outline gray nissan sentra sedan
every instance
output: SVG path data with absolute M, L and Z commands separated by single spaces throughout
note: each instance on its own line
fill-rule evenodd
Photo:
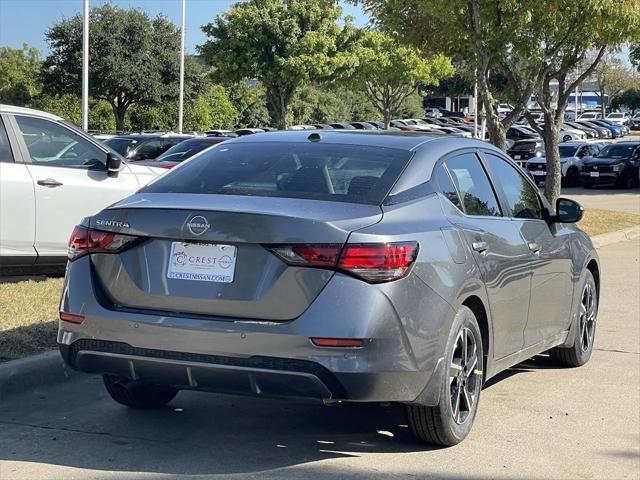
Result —
M 214 392 L 317 399 L 326 402 L 399 402 L 405 404 L 410 428 L 418 439 L 442 445 L 458 444 L 468 434 L 477 411 L 482 383 L 504 369 L 544 351 L 565 366 L 580 366 L 589 360 L 594 340 L 600 278 L 598 258 L 589 238 L 573 224 L 582 217 L 582 207 L 573 201 L 561 198 L 553 209 L 522 170 L 505 154 L 484 142 L 443 136 L 380 132 L 269 132 L 230 140 L 202 152 L 129 197 L 87 219 L 75 228 L 69 242 L 69 260 L 60 308 L 59 348 L 67 364 L 81 371 L 103 374 L 106 389 L 117 402 L 135 408 L 163 407 L 183 388 Z

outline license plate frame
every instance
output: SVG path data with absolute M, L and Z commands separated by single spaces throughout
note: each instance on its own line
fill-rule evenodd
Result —
M 215 283 L 233 283 L 237 261 L 237 247 L 232 245 L 204 242 L 185 242 L 173 241 L 171 245 L 169 258 L 167 263 L 166 278 L 173 280 L 180 280 L 201 281 Z

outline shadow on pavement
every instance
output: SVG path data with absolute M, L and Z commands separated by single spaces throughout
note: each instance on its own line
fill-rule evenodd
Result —
M 183 391 L 164 409 L 152 411 L 131 410 L 114 403 L 104 391 L 100 378 L 82 375 L 79 380 L 18 396 L 0 399 L 0 461 L 16 461 L 102 471 L 106 479 L 110 474 L 139 472 L 170 475 L 201 475 L 260 474 L 260 478 L 373 478 L 369 469 L 344 470 L 343 464 L 308 465 L 317 461 L 361 456 L 365 454 L 427 452 L 439 449 L 418 443 L 411 437 L 402 405 L 344 404 L 328 407 L 319 404 Z M 542 358 L 519 365 L 491 381 L 489 387 L 518 373 L 541 368 L 553 368 Z M 420 478 L 442 478 L 435 464 L 431 467 L 428 462 L 420 465 Z M 373 471 L 376 479 L 397 478 L 399 473 L 389 474 Z M 473 479 L 473 476 L 450 476 L 445 478 Z

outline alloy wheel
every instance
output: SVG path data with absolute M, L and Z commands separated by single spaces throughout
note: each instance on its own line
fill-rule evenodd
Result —
M 472 413 L 478 396 L 481 379 L 481 375 L 477 375 L 477 370 L 482 368 L 478 354 L 478 350 L 475 337 L 470 329 L 465 327 L 458 334 L 455 344 L 450 365 L 450 395 L 451 409 L 454 421 L 459 424 L 463 424 Z
M 581 299 L 579 325 L 580 327 L 580 343 L 581 351 L 584 352 L 588 351 L 591 347 L 594 338 L 596 318 L 596 302 L 594 288 L 591 283 L 587 283 L 583 290 Z

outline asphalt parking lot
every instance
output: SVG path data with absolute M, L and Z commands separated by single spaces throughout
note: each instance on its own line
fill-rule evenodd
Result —
M 432 449 L 412 442 L 400 406 L 348 405 L 329 407 L 313 404 L 183 392 L 163 411 L 131 411 L 110 401 L 97 377 L 82 376 L 67 383 L 0 400 L 0 476 L 1 480 L 28 479 L 265 478 L 307 479 L 312 478 L 359 479 L 432 478 L 455 479 L 521 479 L 562 478 L 607 479 L 639 478 L 640 466 L 640 276 L 640 246 L 637 240 L 607 246 L 600 251 L 604 273 L 602 298 L 596 346 L 592 362 L 580 369 L 559 369 L 542 356 L 515 367 L 489 383 L 483 391 L 479 415 L 470 437 L 461 445 L 446 449 Z

